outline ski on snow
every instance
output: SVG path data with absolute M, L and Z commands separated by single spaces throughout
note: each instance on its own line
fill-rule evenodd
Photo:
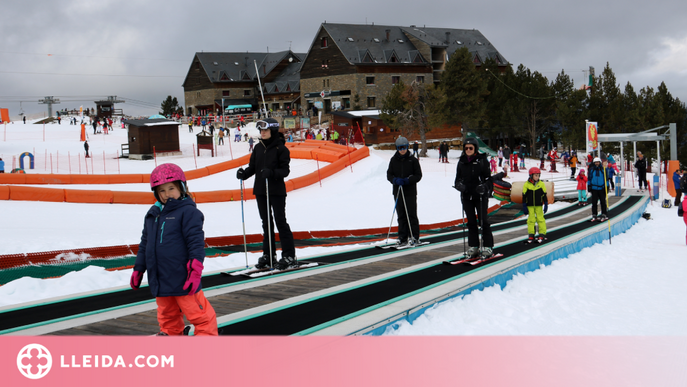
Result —
M 444 261 L 441 263 L 448 265 L 455 265 L 464 263 L 468 263 L 472 261 L 480 259 L 480 257 L 479 256 L 475 257 L 470 257 L 464 256 L 461 259 L 453 261 Z
M 252 278 L 257 278 L 259 277 L 277 274 L 308 268 L 313 267 L 320 265 L 319 263 L 315 262 L 308 263 L 300 263 L 296 266 L 289 267 L 285 269 L 281 270 L 274 268 L 269 268 L 269 267 L 261 269 L 252 268 L 231 272 L 222 272 L 226 275 L 237 276 L 244 276 Z
M 484 258 L 479 259 L 474 261 L 468 262 L 469 264 L 474 266 L 497 258 L 503 257 L 504 255 L 500 253 L 496 253 L 498 254 L 492 254 L 490 257 Z
M 425 241 L 419 241 L 418 243 L 411 245 L 406 244 L 402 245 L 398 245 L 394 243 L 394 244 L 380 245 L 374 246 L 379 249 L 383 249 L 400 250 L 410 248 L 426 245 L 430 243 L 431 242 Z

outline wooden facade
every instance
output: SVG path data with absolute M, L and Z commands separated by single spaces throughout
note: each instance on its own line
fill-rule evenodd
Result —
M 153 156 L 155 153 L 176 152 L 180 151 L 179 138 L 179 123 L 165 119 L 145 119 L 143 120 L 130 120 L 126 122 L 126 127 L 128 131 L 129 158 L 136 159 L 146 159 Z

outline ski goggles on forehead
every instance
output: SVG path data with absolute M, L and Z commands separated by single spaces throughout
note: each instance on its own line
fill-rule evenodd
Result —
M 409 149 L 407 145 L 399 145 L 401 146 L 397 146 L 396 149 L 400 151 Z

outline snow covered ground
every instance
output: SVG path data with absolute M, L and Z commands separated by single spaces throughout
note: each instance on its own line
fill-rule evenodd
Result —
M 409 335 L 623 335 L 686 334 L 687 301 L 683 298 L 687 285 L 679 276 L 686 271 L 684 224 L 675 214 L 675 209 L 663 209 L 657 204 L 648 208 L 654 220 L 642 220 L 628 232 L 613 239 L 613 244 L 597 245 L 540 270 L 515 277 L 504 289 L 493 287 L 438 305 L 410 325 L 405 323 L 387 333 Z M 147 206 L 137 205 L 53 203 L 0 201 L 0 232 L 3 242 L 0 246 L 0 254 L 4 254 L 138 243 Z M 318 184 L 288 194 L 287 215 L 292 229 L 297 231 L 388 227 L 393 208 L 391 188 L 384 175 L 393 151 L 372 151 L 370 156 L 350 168 L 324 180 L 321 188 Z M 0 307 L 71 294 L 128 285 L 131 270 L 109 272 L 97 267 L 90 267 L 60 278 L 43 280 L 23 278 L 0 287 Z M 450 164 L 438 163 L 437 151 L 429 151 L 430 158 L 422 159 L 423 178 L 418 187 L 419 218 L 422 223 L 435 223 L 461 218 L 461 209 L 457 192 L 452 188 L 458 151 L 449 152 Z M 50 153 L 83 152 L 83 144 L 78 141 L 78 128 L 64 122 L 60 125 L 46 125 L 46 142 L 42 141 L 43 125 L 10 124 L 6 126 L 0 153 L 9 172 L 12 158 L 28 150 L 39 154 Z M 240 202 L 199 204 L 204 215 L 206 236 L 240 235 L 242 231 Z M 195 161 L 192 156 L 159 158 L 157 163 L 174 162 L 187 169 L 218 162 L 247 154 L 248 144 L 231 142 L 232 151 L 228 151 L 230 136 L 219 157 L 202 156 Z M 196 191 L 239 188 L 233 170 L 221 174 L 190 181 L 189 188 Z M 120 128 L 109 135 L 89 135 L 93 154 L 116 152 L 126 140 L 126 132 Z M 245 254 L 206 259 L 206 272 L 246 265 Z M 244 208 L 247 233 L 260 233 L 260 222 L 255 202 L 247 201 Z M 154 167 L 154 161 L 120 160 L 121 173 L 149 173 Z M 316 171 L 316 163 L 308 160 L 293 160 L 292 177 Z M 321 254 L 341 247 L 299 249 L 299 257 Z M 149 190 L 143 183 L 113 187 L 87 187 L 95 189 Z M 196 138 L 183 126 L 180 131 L 181 146 L 189 146 Z M 526 173 L 511 173 L 511 181 L 526 180 Z M 259 254 L 249 254 L 248 263 L 255 263 Z M 545 173 L 543 178 L 553 178 L 555 174 Z M 553 204 L 551 210 L 565 204 Z

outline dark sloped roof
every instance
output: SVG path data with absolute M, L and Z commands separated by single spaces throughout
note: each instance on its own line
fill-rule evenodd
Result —
M 321 25 L 333 39 L 332 43 L 338 47 L 350 64 L 357 64 L 362 63 L 366 51 L 369 51 L 373 61 L 377 63 L 387 63 L 387 58 L 384 53 L 386 51 L 395 51 L 399 62 L 406 63 L 413 62 L 408 53 L 416 49 L 413 45 L 403 33 L 400 27 L 376 25 L 334 24 L 326 23 Z M 389 40 L 386 39 L 387 30 L 389 30 Z
M 471 29 L 455 29 L 447 28 L 421 27 L 402 27 L 402 31 L 433 47 L 445 47 L 449 57 L 458 49 L 465 47 L 474 55 L 478 53 L 481 61 L 491 58 L 504 65 L 508 62 L 479 30 Z
M 305 54 L 296 54 L 290 51 L 280 51 L 282 52 L 271 53 L 231 52 L 227 53 L 207 52 L 195 53 L 211 82 L 237 82 L 256 79 L 254 61 L 257 62 L 258 68 L 262 71 L 262 67 L 265 66 L 265 71 L 267 75 L 283 60 L 291 56 L 295 57 L 294 63 L 298 64 L 304 58 Z
M 295 61 L 288 64 L 274 80 L 263 85 L 263 90 L 265 94 L 291 92 L 300 92 L 300 71 L 303 62 L 299 61 Z M 293 54 L 300 58 L 304 58 L 306 54 Z M 275 86 L 276 88 L 279 91 L 275 91 Z

